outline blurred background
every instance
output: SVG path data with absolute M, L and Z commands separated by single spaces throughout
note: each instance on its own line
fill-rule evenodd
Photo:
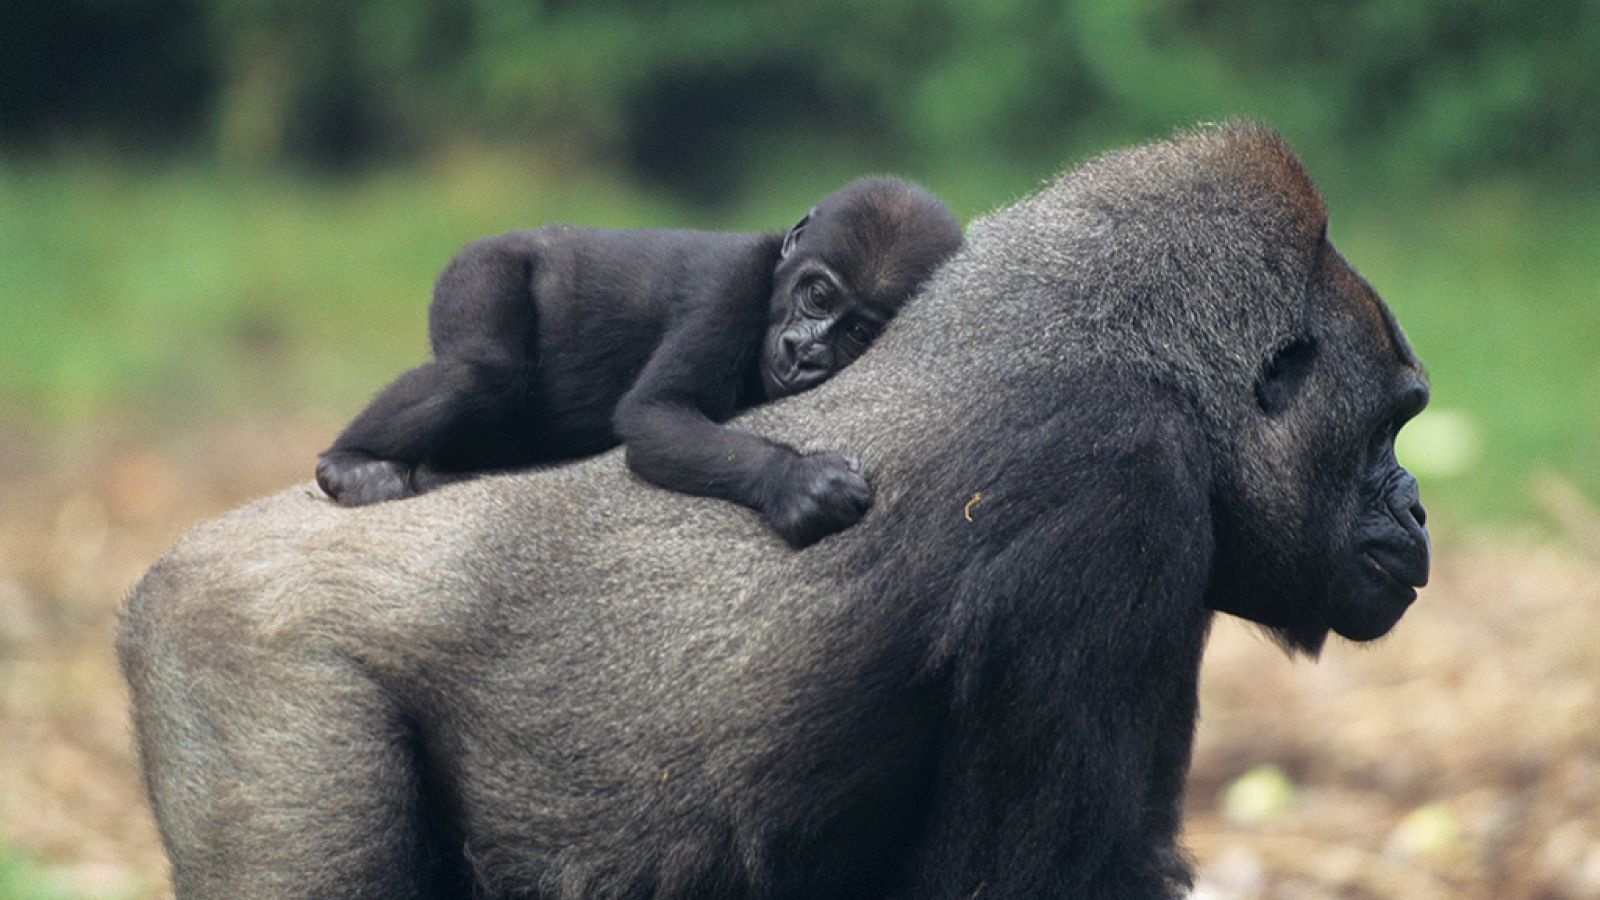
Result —
M 1202 121 L 1250 115 L 1278 127 L 1303 157 L 1330 201 L 1332 239 L 1389 301 L 1432 374 L 1435 404 L 1404 433 L 1399 455 L 1421 478 L 1437 545 L 1436 578 L 1394 636 L 1372 647 L 1332 644 L 1320 663 L 1290 660 L 1245 626 L 1219 621 L 1207 662 L 1188 828 L 1205 897 L 1600 897 L 1600 252 L 1600 5 L 1584 0 L 1362 0 L 1341 4 L 1239 0 L 816 0 L 765 8 L 731 1 L 551 0 L 20 0 L 0 8 L 0 898 L 161 897 L 165 868 L 140 788 L 109 637 L 122 592 L 188 524 L 309 476 L 314 456 L 374 390 L 427 353 L 424 316 L 434 274 L 470 238 L 556 220 L 612 227 L 784 228 L 832 188 L 862 173 L 896 173 L 924 182 L 967 220 L 1014 200 L 1091 154 Z

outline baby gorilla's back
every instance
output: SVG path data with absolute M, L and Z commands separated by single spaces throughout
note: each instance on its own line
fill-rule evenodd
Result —
M 756 345 L 765 324 L 766 288 L 778 249 L 777 236 L 680 231 L 579 229 L 560 225 L 480 239 L 464 247 L 439 276 L 428 318 L 435 360 L 406 372 L 378 394 L 319 459 L 318 482 L 330 496 L 348 506 L 401 498 L 443 482 L 484 471 L 579 457 L 607 449 L 619 443 L 611 422 L 616 407 L 679 318 L 699 307 L 717 314 L 724 326 L 706 337 Z M 741 294 L 726 284 L 734 272 L 768 273 Z
M 908 182 L 875 179 L 854 183 L 826 199 L 789 232 L 745 234 L 650 230 L 614 231 L 553 226 L 480 240 L 465 247 L 440 275 L 429 317 L 435 360 L 403 374 L 375 398 L 319 459 L 318 482 L 329 495 L 347 506 L 396 499 L 477 472 L 583 456 L 626 442 L 629 463 L 640 476 L 666 488 L 735 501 L 759 511 L 790 544 L 803 545 L 856 522 L 871 503 L 871 491 L 854 460 L 833 453 L 802 455 L 789 447 L 720 425 L 742 407 L 812 387 L 858 357 L 921 282 L 960 245 L 960 228 L 943 204 Z

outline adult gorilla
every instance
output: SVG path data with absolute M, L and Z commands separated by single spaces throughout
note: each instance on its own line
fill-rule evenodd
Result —
M 1213 609 L 1263 622 L 1290 648 L 1316 654 L 1329 631 L 1363 641 L 1389 630 L 1426 579 L 1428 544 L 1413 480 L 1393 460 L 1392 436 L 1428 396 L 1417 362 L 1383 304 L 1325 240 L 1323 204 L 1296 160 L 1271 131 L 1234 124 L 1107 156 L 973 227 L 969 243 L 867 356 L 827 385 L 740 419 L 763 434 L 859 453 L 881 493 L 863 523 L 800 554 L 789 551 L 748 512 L 639 485 L 616 454 L 559 470 L 490 479 L 395 504 L 344 510 L 293 489 L 196 529 L 152 569 L 130 598 L 119 638 L 148 783 L 179 893 L 186 896 L 865 897 L 1173 897 L 1188 878 L 1174 839 L 1195 717 L 1197 668 Z

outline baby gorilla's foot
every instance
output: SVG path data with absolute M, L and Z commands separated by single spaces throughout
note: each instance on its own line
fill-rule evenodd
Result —
M 323 491 L 340 504 L 348 506 L 358 506 L 407 497 L 416 493 L 410 484 L 410 467 L 397 461 L 380 459 L 348 451 L 331 451 L 320 456 L 316 469 L 316 479 Z

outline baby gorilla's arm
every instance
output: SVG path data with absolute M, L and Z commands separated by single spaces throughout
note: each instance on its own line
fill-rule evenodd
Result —
M 632 388 L 619 402 L 613 423 L 626 448 L 628 465 L 645 480 L 675 491 L 724 499 L 756 509 L 790 546 L 803 547 L 856 523 L 871 505 L 873 493 L 854 460 L 836 453 L 802 454 L 788 446 L 718 424 L 735 410 L 742 365 L 760 342 L 760 332 L 749 333 L 708 316 L 693 316 L 668 333 Z

